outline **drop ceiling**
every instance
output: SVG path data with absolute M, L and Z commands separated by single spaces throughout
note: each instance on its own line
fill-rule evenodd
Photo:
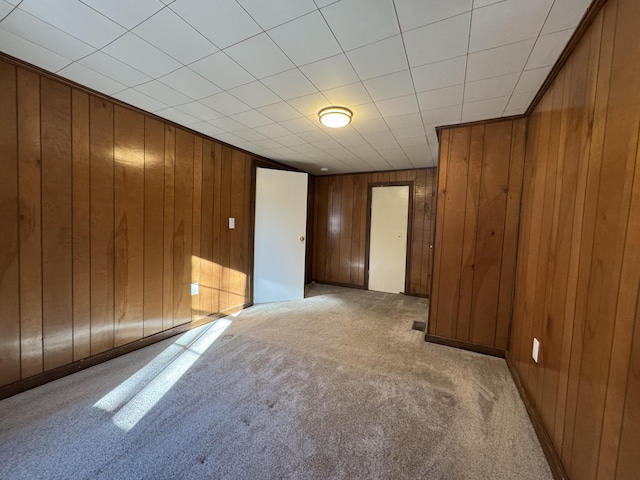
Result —
M 592 0 L 135 0 L 0 0 L 0 51 L 189 128 L 251 152 L 319 175 L 322 166 L 334 173 L 429 167 L 437 165 L 438 141 L 434 127 L 524 113 Z M 352 124 L 339 130 L 321 126 L 316 112 L 330 105 L 346 106 L 354 112 Z

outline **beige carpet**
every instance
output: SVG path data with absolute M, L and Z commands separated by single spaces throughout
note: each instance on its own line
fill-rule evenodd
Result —
M 552 477 L 532 427 L 503 360 L 423 342 L 423 333 L 411 329 L 413 320 L 426 320 L 427 300 L 321 285 L 309 287 L 305 300 L 256 306 L 230 317 L 0 402 L 0 479 L 352 479 L 551 479 Z

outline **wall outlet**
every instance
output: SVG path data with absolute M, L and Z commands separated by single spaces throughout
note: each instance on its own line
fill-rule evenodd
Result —
M 539 358 L 540 342 L 535 337 L 533 340 L 532 356 L 533 360 L 537 363 L 539 362 Z
M 191 296 L 194 296 L 199 294 L 199 283 L 196 282 L 191 284 Z
M 230 216 L 229 221 L 229 229 L 235 229 L 235 218 L 231 218 Z

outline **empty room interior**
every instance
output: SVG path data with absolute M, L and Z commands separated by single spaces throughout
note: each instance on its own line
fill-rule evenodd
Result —
M 0 478 L 5 479 L 307 479 L 513 479 L 632 480 L 640 476 L 640 0 L 0 0 Z

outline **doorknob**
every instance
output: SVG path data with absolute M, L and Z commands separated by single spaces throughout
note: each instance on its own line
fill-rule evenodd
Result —
M 304 236 L 300 236 L 299 240 L 302 242 L 306 239 L 305 238 Z

